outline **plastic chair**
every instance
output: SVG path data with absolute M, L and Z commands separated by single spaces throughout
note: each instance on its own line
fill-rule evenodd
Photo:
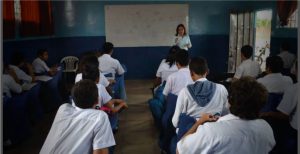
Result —
M 66 56 L 68 57 L 64 57 L 61 61 L 62 65 L 63 63 L 65 67 L 64 68 L 63 72 L 76 72 L 78 68 L 78 64 L 79 60 L 77 57 L 73 56 Z

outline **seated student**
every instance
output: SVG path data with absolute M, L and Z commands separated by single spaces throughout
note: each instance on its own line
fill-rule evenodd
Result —
M 85 79 L 89 79 L 93 81 L 97 84 L 99 96 L 99 101 L 97 106 L 100 108 L 100 107 L 105 106 L 111 109 L 112 112 L 115 113 L 119 112 L 121 109 L 126 108 L 128 107 L 126 103 L 123 100 L 119 99 L 112 99 L 112 98 L 108 93 L 103 85 L 99 84 L 99 68 L 98 70 L 99 63 L 96 57 L 97 56 L 91 56 L 86 59 L 87 60 L 82 73 L 82 78 Z
M 102 111 L 97 110 L 93 109 L 97 104 L 98 100 L 98 90 L 95 82 L 88 80 L 82 80 L 75 84 L 72 90 L 72 97 L 75 103 L 74 105 L 69 104 L 65 104 L 61 105 L 57 112 L 56 116 L 46 139 L 40 152 L 41 154 L 58 153 L 87 153 L 108 154 L 108 147 L 115 145 L 115 141 L 109 121 L 108 116 Z
M 39 56 L 32 62 L 33 70 L 34 68 L 34 73 L 38 75 L 44 75 L 45 73 L 51 75 L 49 76 L 53 76 L 55 75 L 57 71 L 57 67 L 56 66 L 49 68 L 45 62 L 46 61 L 48 60 L 48 51 L 45 49 L 41 49 L 37 52 L 37 56 Z
M 32 66 L 30 64 L 26 63 L 24 58 L 22 54 L 18 52 L 17 52 L 12 55 L 14 55 L 12 59 L 11 64 L 9 67 L 14 70 L 19 80 L 23 81 L 24 82 L 30 83 L 35 81 L 35 78 Z M 24 68 L 22 67 L 26 67 L 29 72 L 30 75 L 26 74 L 21 68 Z
M 87 59 L 90 59 L 87 57 L 94 56 L 96 55 L 93 53 L 87 53 L 83 55 L 80 60 L 79 64 L 79 68 L 75 78 L 75 83 L 81 80 L 82 78 L 82 72 L 85 65 L 87 63 Z M 106 88 L 108 88 L 110 84 L 110 83 L 103 74 L 103 73 L 100 72 L 100 71 L 99 69 L 100 74 L 100 79 L 99 83 L 103 85 Z
M 283 42 L 280 47 L 280 53 L 277 55 L 282 58 L 283 62 L 283 68 L 285 73 L 288 73 L 284 75 L 286 75 L 291 72 L 290 71 L 290 70 L 293 64 L 296 59 L 296 56 L 293 54 L 289 52 L 290 48 L 289 43 L 287 42 Z
M 180 49 L 176 54 L 175 61 L 176 59 L 176 65 L 178 69 L 178 71 L 170 75 L 169 76 L 167 79 L 166 84 L 163 91 L 163 95 L 166 96 L 170 93 L 175 94 L 173 95 L 178 95 L 180 91 L 181 90 L 189 84 L 193 83 L 193 81 L 190 75 L 190 71 L 188 67 L 189 59 L 189 55 L 187 51 L 183 49 Z
M 21 93 L 22 92 L 22 88 L 20 84 L 18 84 L 19 80 L 17 77 L 17 76 L 13 69 L 12 69 L 7 65 L 5 64 L 4 66 L 2 78 L 3 90 L 3 95 L 8 97 L 12 97 L 11 92 L 17 93 Z
M 177 99 L 175 111 L 172 120 L 174 127 L 176 128 L 180 119 L 180 114 L 185 114 L 196 119 L 200 117 L 201 113 L 210 113 L 222 115 L 228 112 L 227 103 L 227 99 L 228 93 L 226 89 L 223 85 L 214 83 L 206 79 L 208 72 L 208 67 L 207 63 L 205 59 L 200 57 L 195 57 L 197 58 L 192 58 L 190 62 L 189 67 L 191 73 L 191 77 L 195 83 L 189 85 L 181 90 L 179 94 Z
M 173 73 L 177 71 L 178 71 L 178 69 L 175 62 L 175 57 L 176 53 L 180 48 L 177 46 L 172 46 L 170 49 L 168 54 L 166 58 L 162 60 L 157 71 L 156 76 L 157 77 L 154 84 L 154 88 L 158 86 L 165 81 L 166 81 L 168 76 Z
M 111 57 L 112 53 L 113 53 L 113 49 L 114 47 L 112 43 L 108 42 L 105 42 L 103 46 L 103 54 L 102 56 L 98 58 L 99 63 L 99 67 L 100 71 L 104 73 L 105 74 L 112 73 L 113 77 L 111 78 L 114 79 L 114 76 L 117 75 L 121 75 L 125 72 L 123 68 L 118 60 Z
M 283 93 L 285 88 L 288 86 L 292 85 L 292 83 L 293 83 L 291 78 L 287 76 L 283 76 L 281 73 L 283 67 L 283 63 L 282 59 L 278 56 L 269 56 L 266 60 L 266 71 L 267 75 L 261 78 L 257 79 L 257 81 L 265 86 L 269 93 Z
M 261 108 L 267 100 L 267 90 L 252 78 L 248 77 L 243 77 L 231 84 L 231 93 L 229 98 L 230 110 L 230 114 L 219 118 L 209 113 L 202 114 L 201 117 L 177 144 L 177 153 L 182 154 L 189 153 L 187 154 L 227 153 L 251 154 L 258 153 L 267 153 L 271 151 L 275 144 L 272 128 L 270 126 L 267 122 L 259 118 L 259 112 Z
M 241 48 L 241 58 L 242 62 L 238 67 L 234 75 L 233 81 L 234 80 L 238 79 L 244 76 L 250 76 L 255 78 L 261 73 L 261 69 L 259 63 L 253 60 L 252 61 L 253 49 L 251 46 L 247 45 Z

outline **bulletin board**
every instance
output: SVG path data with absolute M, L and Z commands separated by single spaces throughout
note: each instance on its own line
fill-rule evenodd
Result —
M 146 5 L 105 5 L 105 27 L 106 41 L 111 42 L 117 47 L 140 47 L 163 46 L 170 46 L 174 44 L 174 36 L 176 32 L 176 28 L 178 24 L 184 24 L 188 32 L 188 12 L 189 8 L 188 4 L 148 4 Z

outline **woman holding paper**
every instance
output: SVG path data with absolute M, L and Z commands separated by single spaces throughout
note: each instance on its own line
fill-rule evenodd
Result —
M 182 49 L 189 50 L 187 49 L 192 47 L 192 45 L 190 39 L 187 33 L 186 32 L 185 26 L 183 24 L 179 24 L 176 29 L 175 39 L 174 42 L 175 40 L 175 45 L 179 46 Z

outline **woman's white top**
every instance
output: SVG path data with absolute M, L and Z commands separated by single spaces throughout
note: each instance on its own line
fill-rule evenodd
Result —
M 184 37 L 178 36 L 176 36 L 174 40 L 175 44 L 173 45 L 176 45 L 182 49 L 189 50 L 187 49 L 192 47 L 192 45 L 190 39 L 191 38 L 187 35 L 182 36 Z

